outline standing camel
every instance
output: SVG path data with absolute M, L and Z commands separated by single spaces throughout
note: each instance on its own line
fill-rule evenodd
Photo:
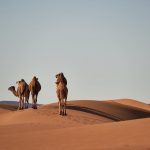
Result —
M 68 92 L 67 83 L 67 81 L 63 74 L 64 73 L 60 73 L 56 75 L 57 81 L 55 82 L 56 84 L 56 91 L 59 102 L 58 101 L 59 105 L 59 114 L 62 115 L 66 115 L 66 105 Z
M 25 81 L 24 79 L 20 79 L 22 80 L 20 81 L 15 82 L 18 84 L 17 91 L 15 90 L 15 86 L 12 86 L 7 89 L 12 92 L 14 95 L 14 96 L 19 97 L 19 105 L 18 109 L 21 109 L 28 108 L 29 103 L 29 99 L 30 93 L 28 85 Z M 24 99 L 25 101 L 25 106 L 24 103 Z
M 29 85 L 29 89 L 31 93 L 32 97 L 32 107 L 33 109 L 37 109 L 37 101 L 38 93 L 40 92 L 41 88 L 41 86 L 38 80 L 39 79 L 34 76 L 32 80 Z

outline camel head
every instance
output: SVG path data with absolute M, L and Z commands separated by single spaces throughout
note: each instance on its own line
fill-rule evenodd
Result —
M 38 79 L 35 75 L 32 80 L 37 81 L 38 81 Z
M 21 79 L 21 82 L 25 82 L 25 80 L 23 79 Z
M 60 77 L 60 74 L 62 73 L 59 73 L 55 75 L 56 78 Z
M 60 82 L 65 83 L 63 84 L 67 85 L 67 81 L 66 78 L 65 78 L 63 73 L 62 72 L 57 74 L 55 75 L 57 76 L 55 76 L 57 80 L 55 83 L 58 85 Z
M 58 78 L 59 74 L 56 74 L 55 77 Z
M 10 91 L 15 91 L 15 87 L 13 86 L 12 86 L 7 89 Z
M 12 92 L 14 95 L 14 96 L 18 97 L 18 94 L 16 90 L 15 91 L 15 86 L 12 86 L 7 89 Z
M 64 74 L 62 72 L 55 75 L 56 78 L 60 77 L 63 78 L 64 76 Z
M 20 81 L 16 81 L 16 84 L 20 84 L 22 82 Z

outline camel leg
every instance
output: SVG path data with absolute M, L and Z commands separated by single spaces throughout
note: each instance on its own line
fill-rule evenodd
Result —
M 25 98 L 25 107 L 27 110 L 28 106 L 29 103 L 27 98 Z
M 59 115 L 61 115 L 61 104 L 59 100 Z
M 22 109 L 22 98 L 21 96 L 20 105 L 20 109 Z
M 62 115 L 64 115 L 64 101 L 62 101 Z
M 19 105 L 18 110 L 22 109 L 21 108 L 21 97 L 19 97 Z
M 35 96 L 34 94 L 33 101 L 33 107 L 35 110 Z
M 25 109 L 27 108 L 27 101 L 25 97 L 25 103 L 24 101 Z
M 26 109 L 26 97 L 24 100 L 24 109 Z
M 22 97 L 22 109 L 26 108 L 25 107 L 24 102 L 24 97 Z
M 37 98 L 36 97 L 38 96 L 34 95 L 33 98 L 33 104 L 32 108 L 35 109 L 37 109 L 36 103 L 37 99 L 36 101 Z
M 35 95 L 35 99 L 34 103 L 35 107 L 34 105 L 35 109 L 37 109 L 37 95 Z
M 61 108 L 61 101 L 59 99 L 59 115 L 63 114 L 62 113 Z
M 61 115 L 63 115 L 63 103 L 61 101 Z
M 26 108 L 30 107 L 29 106 L 29 100 L 27 98 L 26 102 L 27 106 L 26 104 Z
M 26 96 L 24 99 L 24 106 L 26 110 L 27 101 Z
M 66 100 L 65 98 L 64 109 L 64 115 L 68 115 L 66 113 Z
M 34 95 L 32 93 L 32 108 L 34 108 Z

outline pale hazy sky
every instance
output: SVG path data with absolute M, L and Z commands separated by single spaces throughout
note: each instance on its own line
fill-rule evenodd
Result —
M 39 103 L 49 103 L 57 101 L 55 90 L 55 75 L 59 72 L 63 72 L 67 79 L 69 92 L 68 99 L 74 100 L 79 99 L 90 99 L 103 100 L 119 98 L 130 98 L 140 100 L 144 102 L 150 103 L 150 0 L 62 0 L 0 0 L 0 66 L 1 70 L 0 81 L 0 100 L 19 100 L 7 90 L 10 85 L 16 85 L 15 82 L 23 77 L 28 84 L 34 75 L 38 77 L 42 87 L 38 100 Z

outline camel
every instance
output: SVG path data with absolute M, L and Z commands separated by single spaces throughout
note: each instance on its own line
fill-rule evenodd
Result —
M 66 106 L 68 91 L 67 85 L 67 81 L 63 74 L 64 73 L 60 73 L 56 75 L 57 81 L 55 82 L 56 84 L 56 91 L 59 102 L 58 101 L 59 107 L 59 114 L 62 115 L 66 115 Z
M 32 107 L 33 109 L 37 109 L 37 101 L 38 93 L 40 92 L 41 88 L 41 86 L 38 80 L 39 79 L 34 76 L 32 80 L 29 85 L 29 89 L 31 93 L 32 97 Z
M 19 97 L 19 105 L 18 109 L 21 109 L 28 108 L 29 103 L 29 99 L 30 93 L 28 85 L 23 78 L 22 80 L 21 78 L 21 81 L 17 81 L 16 84 L 18 84 L 17 92 L 15 89 L 15 86 L 12 86 L 7 89 L 12 92 L 14 95 L 14 96 Z M 25 101 L 25 106 L 24 103 L 24 99 Z

